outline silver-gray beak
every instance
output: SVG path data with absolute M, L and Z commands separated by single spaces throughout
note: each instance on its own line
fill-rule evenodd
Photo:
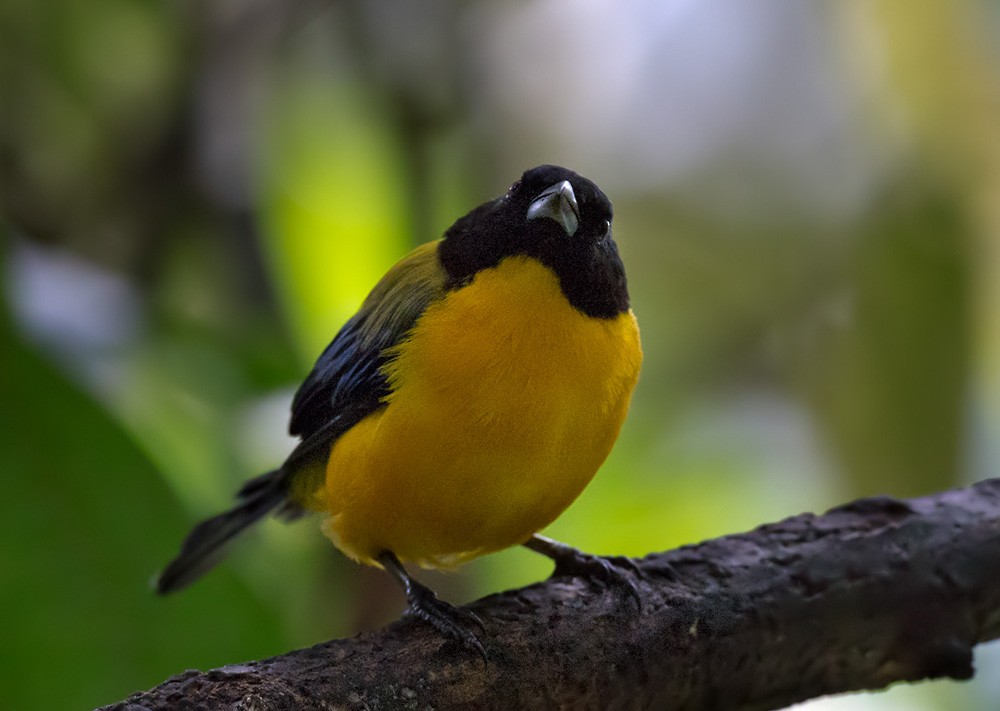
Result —
M 569 236 L 573 236 L 578 228 L 579 224 L 579 207 L 571 183 L 567 181 L 561 181 L 543 191 L 530 205 L 527 212 L 527 219 L 532 220 L 542 218 L 548 218 L 557 222 Z

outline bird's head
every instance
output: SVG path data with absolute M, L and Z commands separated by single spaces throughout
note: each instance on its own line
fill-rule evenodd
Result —
M 614 304 L 602 309 L 612 315 L 628 307 L 621 264 L 611 235 L 612 207 L 608 198 L 593 182 L 568 169 L 552 165 L 543 165 L 527 170 L 502 196 L 478 206 L 457 221 L 446 233 L 440 248 L 441 261 L 448 274 L 450 286 L 454 287 L 469 283 L 479 271 L 496 265 L 506 257 L 524 255 L 535 258 L 552 269 L 559 277 L 568 296 L 589 286 L 601 290 L 612 273 L 622 272 L 613 288 L 622 294 L 613 299 Z M 596 298 L 577 294 L 570 301 Z M 592 278 L 595 271 L 602 272 L 596 282 Z

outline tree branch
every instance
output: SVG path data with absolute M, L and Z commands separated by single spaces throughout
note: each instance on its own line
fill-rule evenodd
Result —
M 333 641 L 265 660 L 203 672 L 189 671 L 106 709 L 125 711 L 166 708 L 309 709 L 448 709 L 569 708 L 772 709 L 829 693 L 881 688 L 895 681 L 945 677 L 965 680 L 973 675 L 972 646 L 1000 636 L 1000 478 L 909 502 L 883 498 L 858 500 L 819 516 L 808 514 L 640 560 L 641 612 L 627 594 L 566 577 L 485 598 L 469 605 L 487 625 L 482 637 L 490 656 L 489 664 L 415 620 L 403 620 L 377 632 Z

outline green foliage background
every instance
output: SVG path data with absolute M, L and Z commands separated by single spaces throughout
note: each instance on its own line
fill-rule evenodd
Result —
M 653 17 L 653 5 L 566 10 L 559 2 L 164 3 L 135 0 L 7 0 L 0 9 L 0 449 L 5 495 L 0 498 L 1 709 L 85 708 L 115 701 L 183 670 L 235 663 L 379 626 L 398 615 L 403 603 L 391 580 L 343 561 L 309 521 L 290 528 L 268 521 L 209 576 L 176 598 L 156 599 L 147 582 L 174 552 L 192 522 L 225 506 L 242 480 L 276 464 L 293 444 L 282 436 L 290 396 L 314 358 L 387 266 L 538 162 L 561 162 L 593 178 L 610 192 L 647 358 L 626 432 L 598 478 L 548 533 L 595 552 L 643 554 L 870 494 L 919 495 L 1000 472 L 1000 174 L 997 33 L 1000 17 L 994 2 L 914 4 L 898 0 L 805 5 L 794 11 L 758 0 L 755 24 L 777 70 L 729 80 L 703 78 L 697 88 L 731 99 L 733 127 L 754 126 L 778 102 L 794 131 L 756 159 L 752 131 L 715 139 L 716 151 L 689 170 L 650 177 L 641 154 L 685 107 L 681 95 L 666 112 L 621 91 L 645 65 L 654 83 L 670 69 L 653 51 L 672 44 L 638 20 L 626 28 L 608 19 Z M 989 647 L 980 656 L 981 679 L 965 686 L 943 682 L 819 704 L 831 708 L 996 708 L 1000 692 L 988 679 L 1000 662 Z M 421 574 L 456 602 L 543 578 L 549 567 L 527 551 L 511 550 L 474 562 L 457 574 Z M 830 127 L 816 126 L 805 96 L 777 89 L 816 40 L 824 47 Z M 850 209 L 834 210 L 821 198 L 845 187 L 816 163 L 845 153 L 876 156 L 855 186 Z M 744 24 L 746 15 L 708 3 L 708 37 Z M 679 2 L 672 26 L 681 36 L 698 28 Z M 819 197 L 804 199 L 794 190 L 819 174 Z M 614 58 L 634 47 L 645 48 L 629 72 Z M 803 33 L 801 47 L 781 39 L 788 26 Z M 585 108 L 618 110 L 614 122 Z M 596 26 L 608 41 L 587 46 Z

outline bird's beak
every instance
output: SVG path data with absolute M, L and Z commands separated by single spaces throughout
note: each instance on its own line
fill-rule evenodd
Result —
M 543 191 L 530 205 L 527 212 L 527 219 L 532 220 L 542 218 L 548 218 L 557 222 L 569 236 L 573 236 L 578 228 L 579 224 L 579 207 L 571 183 L 567 181 L 561 181 Z

